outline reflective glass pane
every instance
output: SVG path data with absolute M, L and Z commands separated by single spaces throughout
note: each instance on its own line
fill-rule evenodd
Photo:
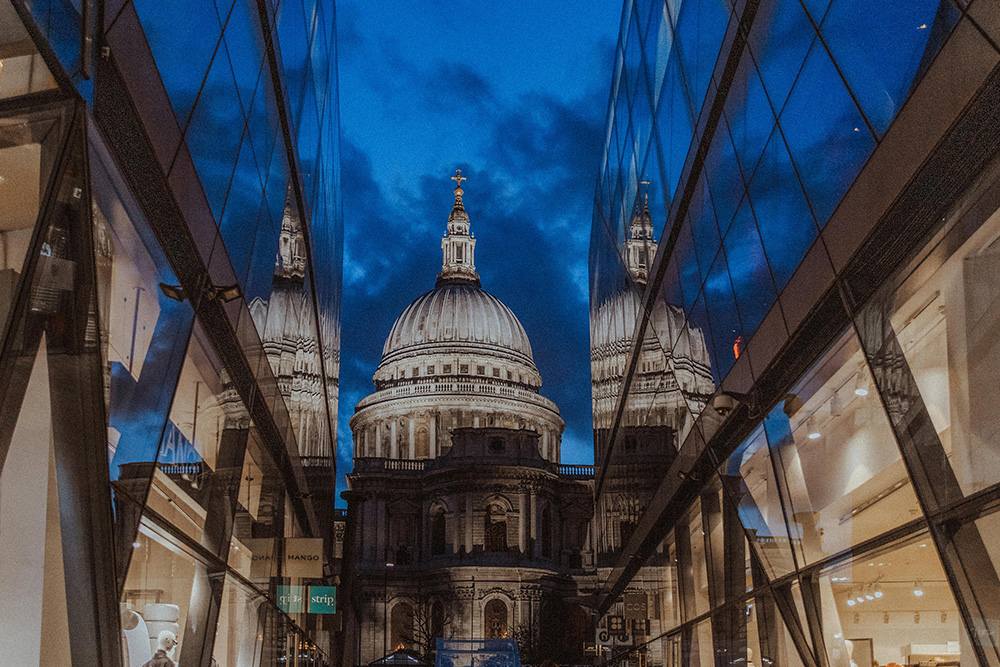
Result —
M 221 29 L 217 12 L 213 3 L 202 0 L 183 0 L 167 4 L 156 0 L 137 0 L 132 3 L 139 18 L 179 124 L 182 129 L 187 124 L 202 82 L 219 45 Z M 177 16 L 184 16 L 184 21 L 178 21 Z M 198 26 L 197 31 L 189 28 L 194 25 Z
M 860 0 L 833 0 L 820 29 L 834 58 L 878 136 L 882 136 L 906 99 L 918 75 L 930 63 L 961 14 L 949 0 L 910 0 L 906 2 L 882 2 L 871 4 Z
M 720 469 L 720 474 L 738 484 L 739 494 L 737 499 L 739 516 L 752 547 L 756 552 L 768 575 L 773 579 L 792 572 L 795 568 L 792 549 L 781 504 L 781 493 L 777 484 L 767 441 L 763 427 L 758 427 L 750 437 L 741 444 Z
M 767 417 L 765 427 L 785 500 L 791 540 L 799 557 L 807 563 L 848 548 L 917 517 L 920 511 L 891 429 L 880 402 L 871 394 L 857 394 L 858 376 L 864 369 L 864 359 L 852 327 L 833 344 Z
M 875 147 L 874 139 L 825 49 L 817 40 L 811 49 L 795 86 L 778 121 L 817 221 L 823 226 Z M 788 168 L 780 177 L 789 180 L 794 172 Z M 780 155 L 779 161 L 784 162 L 786 155 Z
M 739 209 L 725 239 L 725 251 L 738 311 L 742 326 L 743 346 L 749 340 L 777 297 L 755 220 L 748 201 L 745 199 Z
M 777 0 L 762 3 L 755 17 L 749 40 L 749 47 L 757 66 L 772 108 L 779 114 L 798 74 L 807 52 L 815 37 L 815 31 L 799 0 Z
M 782 290 L 818 234 L 817 229 L 780 131 L 776 128 L 768 143 L 749 188 L 752 208 L 777 291 Z

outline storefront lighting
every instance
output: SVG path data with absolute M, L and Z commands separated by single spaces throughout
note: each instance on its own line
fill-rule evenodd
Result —
M 913 594 L 917 597 L 921 597 L 924 593 L 920 580 L 916 580 L 914 585 Z

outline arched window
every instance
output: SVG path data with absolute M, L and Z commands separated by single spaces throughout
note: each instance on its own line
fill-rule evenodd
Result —
M 498 504 L 491 504 L 488 509 L 485 518 L 484 547 L 485 551 L 492 552 L 506 552 L 508 548 L 507 545 L 507 531 L 506 514 L 502 506 Z
M 431 520 L 431 555 L 441 555 L 446 553 L 446 519 L 444 510 L 439 508 L 436 512 L 432 511 Z
M 404 649 L 413 647 L 413 624 L 414 616 L 412 606 L 408 603 L 404 602 L 400 602 L 393 607 L 391 612 L 390 633 L 390 650 Z
M 431 630 L 431 640 L 444 637 L 445 614 L 443 603 L 439 600 L 432 603 L 430 628 Z
M 501 599 L 492 599 L 486 605 L 484 611 L 484 634 L 487 639 L 497 639 L 508 637 L 507 618 L 507 606 Z

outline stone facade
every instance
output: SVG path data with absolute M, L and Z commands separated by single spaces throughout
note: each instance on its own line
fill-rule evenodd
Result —
M 350 582 L 355 662 L 366 665 L 403 645 L 426 655 L 433 637 L 468 639 L 515 636 L 526 650 L 533 651 L 542 635 L 551 658 L 581 662 L 583 642 L 592 632 L 590 614 L 579 601 L 595 592 L 592 466 L 559 466 L 563 422 L 556 405 L 539 393 L 542 380 L 534 363 L 527 335 L 514 314 L 498 299 L 482 289 L 474 262 L 475 242 L 471 234 L 459 173 L 454 206 L 442 244 L 442 268 L 434 289 L 418 297 L 398 318 L 386 341 L 381 362 L 374 374 L 375 392 L 358 403 L 350 423 L 354 439 L 354 471 L 348 475 L 348 529 L 356 560 Z

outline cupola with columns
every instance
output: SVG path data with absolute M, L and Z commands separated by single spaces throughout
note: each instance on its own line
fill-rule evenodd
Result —
M 454 206 L 447 223 L 447 232 L 441 242 L 442 252 L 442 269 L 438 275 L 436 287 L 451 281 L 468 281 L 479 285 L 479 277 L 475 269 L 475 253 L 476 239 L 471 235 L 469 216 L 465 210 L 462 197 L 464 193 L 461 183 L 468 178 L 461 176 L 460 168 L 451 179 L 456 181 Z
M 646 186 L 642 209 L 637 208 L 630 225 L 630 237 L 627 242 L 627 264 L 633 279 L 638 283 L 645 284 L 648 278 L 648 273 L 656 254 L 658 245 L 654 237 L 654 232 L 648 204 L 648 191 L 649 181 L 642 181 L 642 185 Z
M 356 444 L 356 458 L 436 458 L 451 447 L 450 430 L 463 427 L 494 427 L 532 430 L 539 434 L 539 452 L 545 460 L 558 462 L 564 424 L 554 403 L 540 394 L 541 377 L 535 365 L 528 336 L 514 313 L 499 299 L 482 288 L 474 263 L 475 240 L 470 233 L 470 221 L 463 202 L 465 176 L 456 173 L 455 199 L 442 243 L 442 267 L 433 289 L 417 297 L 396 320 L 385 341 L 382 358 L 373 376 L 376 391 L 358 403 L 350 423 Z

